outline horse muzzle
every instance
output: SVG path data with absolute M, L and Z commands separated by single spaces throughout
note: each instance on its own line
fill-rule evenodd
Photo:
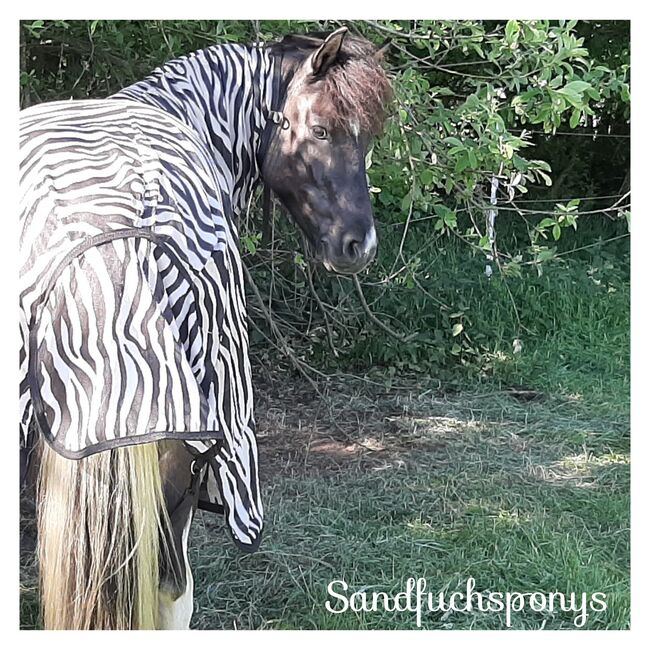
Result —
M 377 237 L 374 224 L 362 237 L 351 231 L 343 234 L 339 242 L 333 245 L 327 238 L 321 239 L 321 259 L 324 266 L 328 271 L 344 274 L 355 274 L 367 268 L 374 258 L 377 250 Z

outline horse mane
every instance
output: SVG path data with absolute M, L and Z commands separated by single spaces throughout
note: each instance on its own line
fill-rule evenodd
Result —
M 391 83 L 382 64 L 383 56 L 371 42 L 359 36 L 347 34 L 343 41 L 339 55 L 335 64 L 331 66 L 323 76 L 314 80 L 324 83 L 323 91 L 331 98 L 335 111 L 335 120 L 341 127 L 348 128 L 355 121 L 361 130 L 374 136 L 381 133 L 393 95 Z M 297 50 L 305 56 L 309 54 L 321 45 L 328 32 L 314 32 L 303 35 L 287 35 L 279 44 L 285 52 L 289 49 Z

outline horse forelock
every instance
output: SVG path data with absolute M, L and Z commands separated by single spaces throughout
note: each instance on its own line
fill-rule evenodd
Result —
M 341 63 L 334 64 L 327 72 L 323 79 L 323 93 L 332 100 L 336 122 L 348 130 L 356 125 L 358 129 L 371 135 L 377 135 L 381 132 L 386 117 L 388 105 L 392 96 L 391 84 L 383 67 L 373 56 L 374 51 L 370 54 L 346 57 L 344 51 Z
M 378 135 L 382 130 L 393 95 L 391 83 L 373 44 L 363 38 L 348 35 L 345 39 L 336 62 L 320 77 L 315 78 L 313 82 L 319 84 L 320 99 L 331 104 L 330 114 L 335 124 L 357 136 L 359 131 L 372 135 Z M 283 42 L 285 46 L 298 48 L 309 56 L 323 40 L 308 35 L 304 37 L 286 37 Z

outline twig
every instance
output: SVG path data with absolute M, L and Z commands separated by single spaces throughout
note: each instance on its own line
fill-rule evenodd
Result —
M 331 350 L 335 357 L 338 358 L 339 356 L 338 350 L 334 346 L 332 333 L 328 314 L 319 296 L 314 287 L 312 275 L 311 265 L 307 264 L 307 270 L 306 274 L 312 294 L 317 302 L 322 314 L 323 314 L 328 343 Z
M 555 257 L 559 257 L 569 255 L 573 253 L 609 243 L 617 240 L 630 237 L 630 233 L 626 233 L 604 240 L 598 241 L 591 244 L 586 245 L 556 254 Z
M 248 281 L 249 285 L 252 289 L 254 294 L 274 335 L 280 343 L 282 350 L 291 361 L 296 369 L 306 378 L 314 390 L 320 395 L 317 385 L 304 367 L 308 367 L 311 371 L 324 377 L 325 375 L 297 358 L 292 349 L 283 335 L 279 330 L 271 314 L 267 308 L 261 295 L 246 265 L 242 265 Z
M 396 339 L 404 343 L 408 343 L 416 337 L 418 333 L 416 332 L 406 336 L 403 336 L 381 321 L 370 309 L 367 303 L 364 295 L 357 275 L 354 274 L 353 279 L 360 302 L 367 316 L 373 322 L 381 329 Z

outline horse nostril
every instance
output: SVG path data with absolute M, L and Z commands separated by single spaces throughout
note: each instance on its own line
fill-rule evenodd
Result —
M 360 257 L 363 240 L 358 238 L 352 234 L 347 234 L 343 236 L 342 246 L 342 250 L 345 257 L 351 260 L 355 260 Z

